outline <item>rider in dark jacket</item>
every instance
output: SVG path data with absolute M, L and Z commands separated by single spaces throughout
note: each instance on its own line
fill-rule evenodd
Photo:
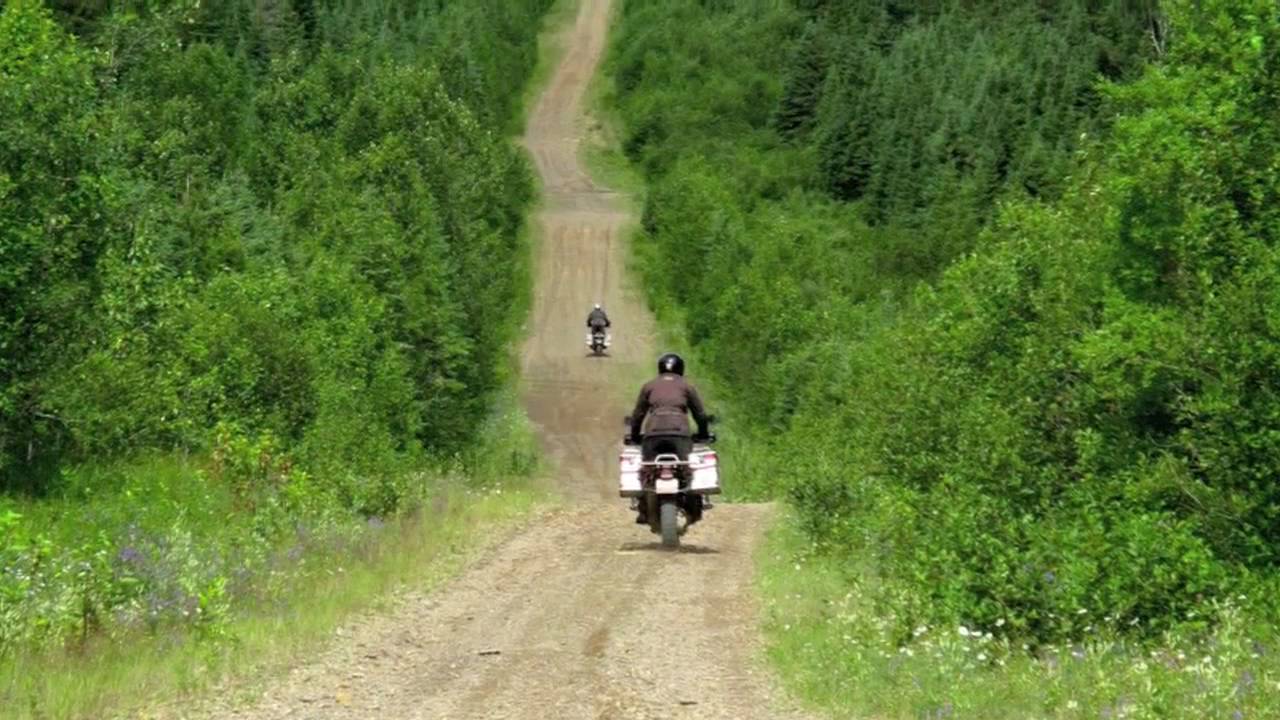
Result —
M 641 442 L 643 460 L 652 460 L 659 454 L 674 453 L 682 460 L 686 460 L 692 449 L 693 441 L 687 416 L 691 413 L 697 424 L 699 438 L 708 436 L 710 419 L 696 389 L 683 377 L 684 361 L 678 354 L 666 353 L 658 359 L 658 376 L 644 385 L 640 392 L 631 416 L 630 439 Z M 638 523 L 647 523 L 645 503 L 640 503 Z
M 598 302 L 589 314 L 586 323 L 587 327 L 593 331 L 597 329 L 602 329 L 611 327 L 611 323 L 607 315 Z

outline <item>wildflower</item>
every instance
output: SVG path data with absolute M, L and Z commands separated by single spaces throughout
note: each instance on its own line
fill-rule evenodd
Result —
M 970 631 L 965 625 L 960 625 L 957 630 L 958 634 L 962 637 L 966 637 L 966 638 L 970 636 Z
M 1255 677 L 1251 671 L 1245 670 L 1238 679 L 1235 692 L 1237 696 L 1243 696 L 1249 694 L 1253 689 L 1255 682 Z
M 134 563 L 142 560 L 142 554 L 135 548 L 131 546 L 126 546 L 119 551 L 118 560 L 123 563 Z

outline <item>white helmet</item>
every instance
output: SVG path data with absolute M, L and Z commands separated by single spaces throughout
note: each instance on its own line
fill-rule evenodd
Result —
M 596 310 L 600 310 L 601 309 L 601 305 L 599 303 L 595 303 L 594 305 L 594 309 Z

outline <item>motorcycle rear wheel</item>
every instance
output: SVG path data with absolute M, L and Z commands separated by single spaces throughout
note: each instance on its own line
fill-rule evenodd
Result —
M 673 500 L 664 500 L 660 506 L 660 530 L 663 547 L 674 548 L 679 546 L 680 540 L 678 510 L 677 503 Z

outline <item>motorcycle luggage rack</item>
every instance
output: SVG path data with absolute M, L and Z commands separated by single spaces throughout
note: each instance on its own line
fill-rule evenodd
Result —
M 690 465 L 689 461 L 685 460 L 680 460 L 678 456 L 674 454 L 660 454 L 650 461 L 643 461 L 639 464 L 644 467 L 654 467 L 664 465 Z

